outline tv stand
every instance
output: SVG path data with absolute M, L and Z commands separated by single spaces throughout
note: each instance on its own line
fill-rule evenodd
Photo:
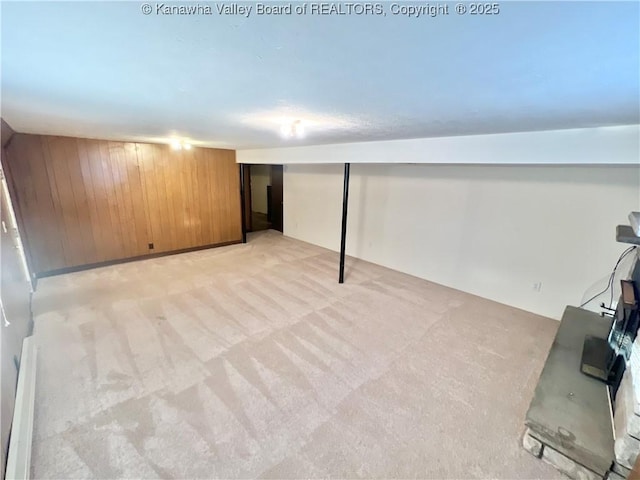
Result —
M 602 317 L 596 313 L 568 305 L 565 310 L 557 333 L 539 380 L 525 420 L 528 430 L 523 441 L 525 445 L 533 439 L 539 447 L 539 452 L 536 456 L 542 457 L 573 478 L 605 478 L 614 463 L 614 445 L 608 385 L 601 381 L 583 374 L 580 370 L 584 338 L 588 336 L 606 341 L 611 325 L 611 319 Z M 566 471 L 569 464 L 575 470 Z

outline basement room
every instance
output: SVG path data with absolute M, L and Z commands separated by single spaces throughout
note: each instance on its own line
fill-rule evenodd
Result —
M 640 480 L 640 76 L 640 1 L 370 2 L 256 1 L 52 1 L 0 1 L 1 43 L 1 320 L 0 479 L 513 479 Z

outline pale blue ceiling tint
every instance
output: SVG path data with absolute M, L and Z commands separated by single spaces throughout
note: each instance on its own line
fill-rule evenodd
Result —
M 250 17 L 217 15 L 215 3 L 199 3 L 213 7 L 213 16 L 142 15 L 140 2 L 2 2 L 2 116 L 18 131 L 129 139 L 160 139 L 175 135 L 210 144 L 233 148 L 287 145 L 279 136 L 277 125 L 281 118 L 300 118 L 307 123 L 307 136 L 294 144 L 310 144 L 584 127 L 640 123 L 640 11 L 638 2 L 521 2 L 500 2 L 500 14 L 491 16 L 456 15 L 451 2 L 449 16 L 410 18 L 390 14 L 391 2 L 384 0 L 385 16 L 331 15 L 258 16 L 253 11 Z M 166 2 L 166 5 L 190 5 L 186 2 Z

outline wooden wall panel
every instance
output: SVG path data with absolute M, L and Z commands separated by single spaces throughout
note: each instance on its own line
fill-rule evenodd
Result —
M 15 203 L 19 205 L 24 231 L 30 248 L 30 262 L 35 272 L 41 273 L 91 264 L 242 240 L 238 171 L 234 151 L 198 148 L 187 151 L 173 151 L 166 145 L 131 143 L 47 136 L 15 134 L 7 150 L 8 173 L 15 187 Z
M 68 247 L 65 252 L 66 260 L 70 265 L 79 265 L 91 263 L 93 256 L 91 250 L 93 243 L 88 209 L 86 205 L 86 190 L 81 182 L 78 186 L 75 162 L 78 156 L 72 153 L 76 143 L 74 139 L 58 137 L 44 137 L 43 141 L 45 145 L 45 166 L 52 175 L 50 179 L 52 190 L 58 200 L 53 205 L 58 207 L 58 211 L 62 218 L 63 225 L 62 229 L 66 235 L 66 243 Z
M 52 270 L 65 265 L 65 252 L 66 236 L 58 219 L 59 215 L 54 203 L 53 194 L 48 178 L 47 165 L 44 158 L 44 149 L 41 143 L 42 137 L 31 137 L 15 134 L 5 156 L 5 168 L 9 182 L 13 185 L 13 203 L 21 213 L 20 217 L 22 234 L 28 244 L 28 255 L 33 272 Z M 17 162 L 10 161 L 17 155 L 28 160 Z
M 142 185 L 149 207 L 147 211 L 155 252 L 164 252 L 187 248 L 238 241 L 242 238 L 240 217 L 239 174 L 234 151 L 198 148 L 175 151 L 163 145 L 137 144 Z

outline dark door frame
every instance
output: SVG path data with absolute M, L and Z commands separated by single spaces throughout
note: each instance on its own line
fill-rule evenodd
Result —
M 279 164 L 264 164 L 271 167 L 270 172 L 271 182 L 271 186 L 270 190 L 273 198 L 268 198 L 268 205 L 270 206 L 268 214 L 272 224 L 272 228 L 281 232 L 283 231 L 283 165 Z M 246 233 L 253 231 L 252 214 L 251 173 L 251 164 L 239 164 L 240 178 L 240 188 L 241 206 L 242 224 L 243 242 L 246 243 Z M 274 182 L 274 170 L 276 181 Z M 276 188 L 274 189 L 274 183 Z
M 271 170 L 270 174 L 271 178 L 271 190 L 270 188 L 271 195 L 270 204 L 272 211 L 270 212 L 272 229 L 283 232 L 283 173 L 284 169 L 283 165 L 271 165 Z
M 243 242 L 246 243 L 246 233 L 253 231 L 251 208 L 252 208 L 251 177 L 251 165 L 247 164 L 240 164 L 241 201 L 241 202 L 243 237 Z
M 343 190 L 343 197 L 341 231 L 341 237 L 339 257 L 339 276 L 338 280 L 340 284 L 344 283 L 345 269 L 346 245 L 348 203 L 350 176 L 350 163 L 344 163 Z M 250 165 L 240 164 L 240 180 L 241 194 L 243 242 L 246 243 L 246 238 L 247 226 L 247 223 L 251 229 L 251 219 L 246 217 L 251 217 L 251 202 Z M 280 226 L 281 233 L 283 229 L 283 192 L 281 192 L 275 202 L 270 198 L 270 217 L 275 227 Z M 271 191 L 273 191 L 273 177 L 274 167 L 279 167 L 279 174 L 280 182 L 278 186 L 283 190 L 284 165 L 271 165 Z M 274 222 L 274 213 L 279 202 L 279 216 L 278 220 Z M 246 211 L 248 206 L 248 215 Z

